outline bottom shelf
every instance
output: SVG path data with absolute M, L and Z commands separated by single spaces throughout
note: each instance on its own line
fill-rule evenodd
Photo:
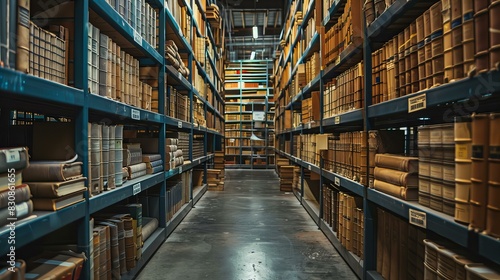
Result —
M 374 271 L 367 271 L 367 280 L 382 280 L 384 279 L 378 272 Z
M 356 275 L 361 279 L 363 278 L 363 260 L 362 260 L 344 247 L 337 238 L 337 236 L 329 226 L 325 223 L 323 219 L 319 219 L 319 205 L 315 202 L 307 199 L 301 198 L 299 193 L 293 192 L 297 198 L 302 204 L 305 209 L 322 231 L 339 253 Z
M 205 185 L 193 187 L 193 205 L 195 205 L 201 198 L 205 193 L 207 190 L 207 184 L 203 184 Z
M 144 243 L 142 255 L 141 259 L 137 263 L 135 267 L 130 271 L 127 274 L 123 275 L 121 279 L 135 279 L 135 278 L 143 267 L 144 267 L 157 250 L 163 243 L 166 237 L 165 232 L 166 234 L 166 228 L 158 228 Z
M 167 229 L 166 236 L 168 237 L 175 229 L 180 223 L 187 215 L 192 208 L 192 203 L 191 205 L 192 200 L 182 206 L 182 208 L 175 214 L 171 220 L 167 222 Z

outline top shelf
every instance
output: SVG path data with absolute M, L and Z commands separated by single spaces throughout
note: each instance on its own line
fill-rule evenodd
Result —
M 327 29 L 334 25 L 342 14 L 344 10 L 347 0 L 335 0 L 335 1 L 332 5 L 328 10 L 328 14 L 326 16 L 323 20 L 323 24 L 325 27 Z
M 163 62 L 163 58 L 158 51 L 145 40 L 141 36 L 122 16 L 105 1 L 90 0 L 89 4 L 91 8 L 104 22 L 91 18 L 91 22 L 94 22 L 101 30 L 106 31 L 108 28 L 105 23 L 109 24 L 115 32 L 116 31 L 124 38 L 136 48 L 141 51 L 144 55 L 152 59 L 156 64 L 161 65 Z M 111 32 L 110 34 L 106 34 L 119 41 L 115 36 L 111 36 L 115 33 Z
M 367 28 L 368 37 L 373 46 L 372 51 L 375 51 L 381 47 L 385 43 L 401 32 L 434 4 L 437 0 L 426 1 L 410 0 L 397 0 L 389 7 L 373 22 Z

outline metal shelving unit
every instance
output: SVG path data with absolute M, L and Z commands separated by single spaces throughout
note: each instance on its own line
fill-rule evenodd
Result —
M 269 137 L 273 134 L 274 120 L 267 117 L 274 112 L 273 108 L 274 104 L 270 101 L 273 97 L 273 90 L 269 85 L 269 77 L 272 65 L 270 60 L 242 60 L 230 62 L 228 67 L 226 67 L 225 80 L 226 85 L 230 83 L 234 86 L 237 82 L 238 87 L 226 87 L 225 102 L 226 106 L 238 107 L 237 110 L 226 113 L 226 132 L 238 132 L 238 137 L 226 136 L 226 168 L 272 168 L 274 164 L 273 152 L 270 154 L 267 148 L 270 146 Z M 262 121 L 259 121 L 263 127 L 255 127 L 254 112 L 261 112 L 265 115 Z M 235 149 L 235 146 L 228 145 L 237 141 L 239 152 L 236 154 L 227 152 L 229 148 Z M 228 165 L 227 161 L 232 162 Z
M 192 150 L 186 157 L 189 162 L 172 170 L 144 176 L 125 182 L 123 186 L 91 197 L 86 195 L 85 201 L 53 212 L 35 211 L 32 217 L 16 221 L 16 247 L 21 248 L 54 231 L 73 223 L 78 225 L 77 239 L 79 248 L 86 256 L 90 256 L 89 236 L 90 228 L 89 220 L 92 214 L 154 187 L 159 187 L 161 197 L 166 195 L 166 182 L 174 176 L 200 166 L 206 169 L 206 163 L 214 158 L 213 153 L 224 138 L 223 132 L 194 124 L 192 114 L 190 121 L 179 120 L 166 115 L 164 109 L 168 101 L 160 94 L 158 113 L 142 109 L 93 94 L 88 92 L 88 22 L 94 22 L 98 28 L 106 27 L 110 37 L 119 44 L 125 44 L 129 53 L 139 60 L 140 66 L 158 66 L 158 89 L 160 93 L 166 92 L 164 77 L 168 74 L 168 83 L 189 94 L 189 111 L 193 111 L 193 97 L 197 96 L 203 103 L 205 113 L 211 112 L 215 121 L 224 121 L 223 111 L 224 101 L 218 90 L 221 85 L 220 74 L 215 66 L 222 59 L 216 46 L 208 19 L 203 15 L 207 30 L 203 31 L 208 34 L 214 48 L 215 58 L 208 55 L 213 52 L 205 47 L 206 61 L 196 63 L 197 70 L 214 95 L 210 102 L 203 97 L 192 84 L 193 78 L 191 73 L 186 79 L 173 67 L 167 64 L 164 56 L 166 39 L 174 40 L 183 54 L 188 57 L 188 67 L 192 68 L 194 57 L 191 40 L 182 33 L 179 25 L 168 8 L 166 2 L 153 0 L 147 2 L 159 10 L 158 46 L 153 46 L 140 36 L 134 28 L 107 2 L 94 0 L 75 0 L 74 5 L 74 24 L 75 28 L 74 43 L 74 88 L 6 68 L 0 67 L 0 129 L 7 132 L 12 129 L 10 111 L 20 110 L 53 116 L 70 118 L 75 125 L 75 141 L 78 145 L 79 161 L 83 162 L 82 168 L 84 177 L 88 175 L 88 121 L 102 120 L 118 124 L 151 128 L 159 133 L 159 152 L 164 160 L 166 131 L 181 131 L 190 133 L 190 147 L 195 134 L 204 136 L 204 156 L 193 159 Z M 159 205 L 159 227 L 145 243 L 143 249 L 143 256 L 134 269 L 127 274 L 122 279 L 133 279 L 165 240 L 207 190 L 207 185 L 195 190 L 191 186 L 190 199 L 169 222 L 166 218 L 167 201 Z M 81 279 L 90 279 L 90 263 L 85 261 Z M 10 233 L 9 228 L 3 226 L 0 230 L 0 239 L 7 240 Z M 196 29 L 195 34 L 201 37 L 200 25 L 191 17 L 191 27 Z M 2 241 L 0 253 L 5 254 L 10 250 L 10 245 Z M 193 8 L 201 9 L 200 0 L 188 0 Z M 0 145 L 7 145 L 8 139 L 0 134 Z M 212 65 L 210 74 L 202 65 Z M 193 15 L 192 8 L 188 12 Z M 169 37 L 165 36 L 169 29 Z M 209 5 L 212 0 L 206 0 Z M 221 113 L 217 108 L 222 107 Z
M 498 110 L 500 103 L 500 71 L 495 70 L 442 85 L 377 104 L 371 105 L 372 84 L 371 77 L 372 73 L 371 58 L 372 52 L 378 50 L 388 40 L 402 31 L 436 1 L 415 1 L 397 0 L 365 30 L 365 41 L 347 47 L 340 55 L 339 59 L 323 69 L 320 74 L 299 91 L 287 104 L 280 103 L 296 72 L 297 65 L 288 69 L 289 79 L 285 81 L 284 88 L 278 95 L 276 103 L 282 105 L 283 110 L 276 114 L 276 119 L 285 118 L 285 110 L 296 110 L 301 108 L 301 101 L 309 97 L 312 90 L 319 90 L 323 101 L 323 88 L 325 83 L 359 62 L 364 60 L 364 78 L 365 108 L 350 111 L 325 119 L 322 111 L 320 123 L 312 126 L 301 126 L 277 132 L 277 147 L 280 139 L 290 141 L 290 148 L 293 148 L 293 135 L 330 132 L 336 133 L 354 131 L 406 127 L 413 127 L 430 122 L 438 123 L 463 111 L 473 112 L 463 108 L 471 108 L 470 104 L 474 104 L 474 110 L 481 108 L 486 111 Z M 360 260 L 341 245 L 336 235 L 324 221 L 322 211 L 314 211 L 309 203 L 305 203 L 300 193 L 294 192 L 311 216 L 357 275 L 362 279 L 383 279 L 376 271 L 376 207 L 383 208 L 400 217 L 409 221 L 409 209 L 423 213 L 426 217 L 427 225 L 426 230 L 451 241 L 470 251 L 473 255 L 482 257 L 500 266 L 500 241 L 454 221 L 454 218 L 411 201 L 405 201 L 364 186 L 359 183 L 293 156 L 291 150 L 281 150 L 277 148 L 276 154 L 289 160 L 293 164 L 320 175 L 320 186 L 329 181 L 339 188 L 363 199 L 365 224 L 364 260 Z M 328 12 L 322 22 L 327 29 L 336 23 L 346 4 L 346 0 L 337 0 L 329 7 L 324 7 Z M 408 113 L 409 101 L 414 96 L 420 96 L 426 100 L 426 107 L 420 111 Z M 291 61 L 292 53 L 286 55 L 282 52 L 275 62 L 283 67 Z M 283 30 L 281 39 L 288 43 L 289 30 Z M 302 56 L 310 55 L 310 48 L 308 47 Z M 322 194 L 318 204 L 323 207 Z M 298 33 L 302 32 L 304 26 L 300 26 Z M 301 56 L 297 63 L 305 61 Z M 276 68 L 275 76 L 280 74 Z

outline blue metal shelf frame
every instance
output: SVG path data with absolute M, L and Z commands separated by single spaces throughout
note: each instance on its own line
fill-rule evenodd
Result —
M 79 143 L 77 153 L 81 162 L 88 163 L 88 125 L 90 116 L 111 116 L 126 124 L 133 123 L 153 124 L 159 128 L 159 153 L 164 157 L 165 136 L 167 128 L 205 134 L 205 140 L 210 135 L 224 137 L 221 133 L 211 129 L 195 127 L 191 122 L 182 122 L 179 129 L 179 121 L 164 115 L 164 105 L 166 101 L 163 95 L 159 95 L 159 113 L 148 111 L 88 93 L 88 35 L 88 26 L 90 9 L 115 29 L 117 33 L 132 44 L 145 56 L 138 58 L 142 66 L 147 65 L 159 65 L 159 92 L 165 92 L 164 74 L 168 73 L 173 77 L 178 77 L 177 83 L 189 92 L 192 101 L 193 89 L 190 82 L 177 74 L 176 70 L 166 65 L 164 55 L 166 28 L 169 23 L 175 30 L 181 30 L 161 0 L 148 0 L 154 7 L 160 9 L 159 50 L 155 49 L 143 39 L 137 40 L 136 32 L 107 2 L 95 0 L 76 0 L 74 8 L 75 20 L 74 48 L 75 54 L 75 88 L 67 86 L 19 72 L 0 67 L 0 91 L 4 94 L 3 98 L 31 104 L 36 103 L 50 104 L 61 107 L 69 107 L 74 110 L 75 142 Z M 148 175 L 126 182 L 123 186 L 92 197 L 86 193 L 84 201 L 54 212 L 34 211 L 35 217 L 16 221 L 16 248 L 22 247 L 58 229 L 77 221 L 78 232 L 76 237 L 79 249 L 88 256 L 90 252 L 90 215 L 123 200 L 135 195 L 134 186 L 140 185 L 142 191 L 157 185 L 161 186 L 160 199 L 166 200 L 166 181 L 172 176 L 202 165 L 214 157 L 205 150 L 205 155 L 171 171 Z M 167 224 L 165 216 L 166 205 L 160 204 L 160 213 L 159 228 L 145 244 L 143 256 L 135 270 L 125 275 L 124 279 L 133 278 L 166 238 Z M 85 261 L 82 273 L 82 279 L 90 279 L 90 265 Z M 7 241 L 11 230 L 4 226 L 0 231 L 0 237 Z M 8 253 L 11 245 L 4 242 L 0 247 L 1 253 Z M 88 164 L 82 164 L 82 174 L 88 178 Z M 181 36 L 186 48 L 192 52 L 190 44 Z M 139 113 L 139 118 L 132 118 L 132 113 L 136 109 Z M 215 108 L 210 107 L 219 118 L 224 118 Z M 170 221 L 167 226 L 175 229 L 175 222 Z M 1 104 L 2 109 L 11 107 L 7 104 Z M 197 200 L 205 193 L 199 192 Z M 177 223 L 185 216 L 179 217 Z M 216 62 L 212 61 L 214 67 Z
M 337 20 L 343 11 L 344 8 L 347 1 L 345 0 L 335 0 L 335 2 L 328 8 L 328 12 L 327 16 L 323 19 L 323 25 L 327 28 L 331 27 L 332 25 L 336 23 Z

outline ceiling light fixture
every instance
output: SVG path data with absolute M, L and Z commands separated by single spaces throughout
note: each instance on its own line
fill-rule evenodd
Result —
M 256 39 L 258 38 L 258 28 L 257 26 L 253 26 L 252 30 L 253 32 L 253 38 Z

